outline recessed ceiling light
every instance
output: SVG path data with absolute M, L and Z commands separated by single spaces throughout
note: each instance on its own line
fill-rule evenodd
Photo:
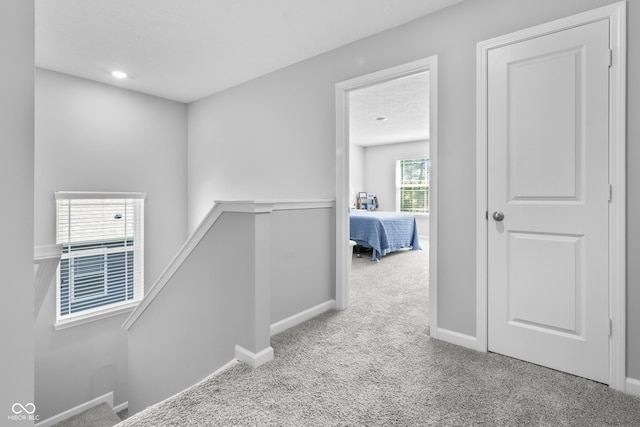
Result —
M 376 120 L 379 121 L 385 121 L 388 119 L 385 117 L 377 117 Z
M 117 70 L 112 72 L 112 76 L 119 79 L 123 79 L 127 78 L 127 74 L 125 72 L 119 71 L 118 72 Z

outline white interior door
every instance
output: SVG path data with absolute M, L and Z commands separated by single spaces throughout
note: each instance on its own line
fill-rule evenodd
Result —
M 610 196 L 608 165 L 609 70 L 610 60 L 608 19 L 493 49 L 488 55 L 488 350 L 603 382 L 608 383 L 609 324 L 608 303 L 608 207 Z

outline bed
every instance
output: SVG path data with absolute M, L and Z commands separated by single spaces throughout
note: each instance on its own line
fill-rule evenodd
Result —
M 402 249 L 421 250 L 414 214 L 407 213 L 389 212 L 369 211 L 352 209 L 350 213 L 350 240 L 363 247 L 373 249 L 372 260 L 377 261 L 389 253 Z

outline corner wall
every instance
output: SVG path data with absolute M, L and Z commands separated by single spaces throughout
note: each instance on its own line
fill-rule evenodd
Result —
M 255 232 L 254 215 L 245 213 L 224 212 L 185 260 L 163 286 L 146 308 L 124 331 L 129 343 L 128 359 L 130 368 L 129 413 L 132 415 L 199 382 L 233 359 L 235 345 L 239 344 L 253 352 L 258 352 L 249 345 L 254 339 L 255 325 L 252 300 L 257 255 L 253 245 Z
M 3 423 L 13 423 L 5 418 L 16 414 L 11 410 L 14 403 L 25 405 L 34 401 L 34 375 L 33 371 L 34 351 L 33 337 L 34 291 L 33 240 L 33 224 L 34 78 L 34 53 L 35 47 L 34 0 L 2 0 L 0 4 L 0 105 L 0 180 L 2 191 L 0 206 L 3 218 L 0 227 L 0 264 L 3 307 L 0 322 L 0 336 L 2 340 L 2 362 L 0 370 L 0 418 Z M 32 421 L 15 422 L 21 425 L 33 425 Z M 36 407 L 36 415 L 40 412 Z
M 35 164 L 35 245 L 55 244 L 55 191 L 114 191 L 147 193 L 145 205 L 145 291 L 150 287 L 186 239 L 186 139 L 187 105 L 42 69 L 36 69 Z M 36 402 L 41 421 L 113 391 L 116 406 L 126 402 L 128 395 L 127 334 L 121 327 L 126 318 L 125 314 L 58 331 L 54 331 L 55 313 L 55 286 L 51 286 L 34 329 L 36 352 L 35 362 Z

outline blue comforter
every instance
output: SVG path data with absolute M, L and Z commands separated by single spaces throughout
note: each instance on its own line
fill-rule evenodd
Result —
M 372 260 L 377 260 L 391 252 L 406 248 L 410 248 L 413 250 L 421 250 L 420 246 L 415 218 L 412 214 L 407 213 L 387 212 L 356 210 L 350 210 L 350 239 L 365 247 L 373 249 Z

